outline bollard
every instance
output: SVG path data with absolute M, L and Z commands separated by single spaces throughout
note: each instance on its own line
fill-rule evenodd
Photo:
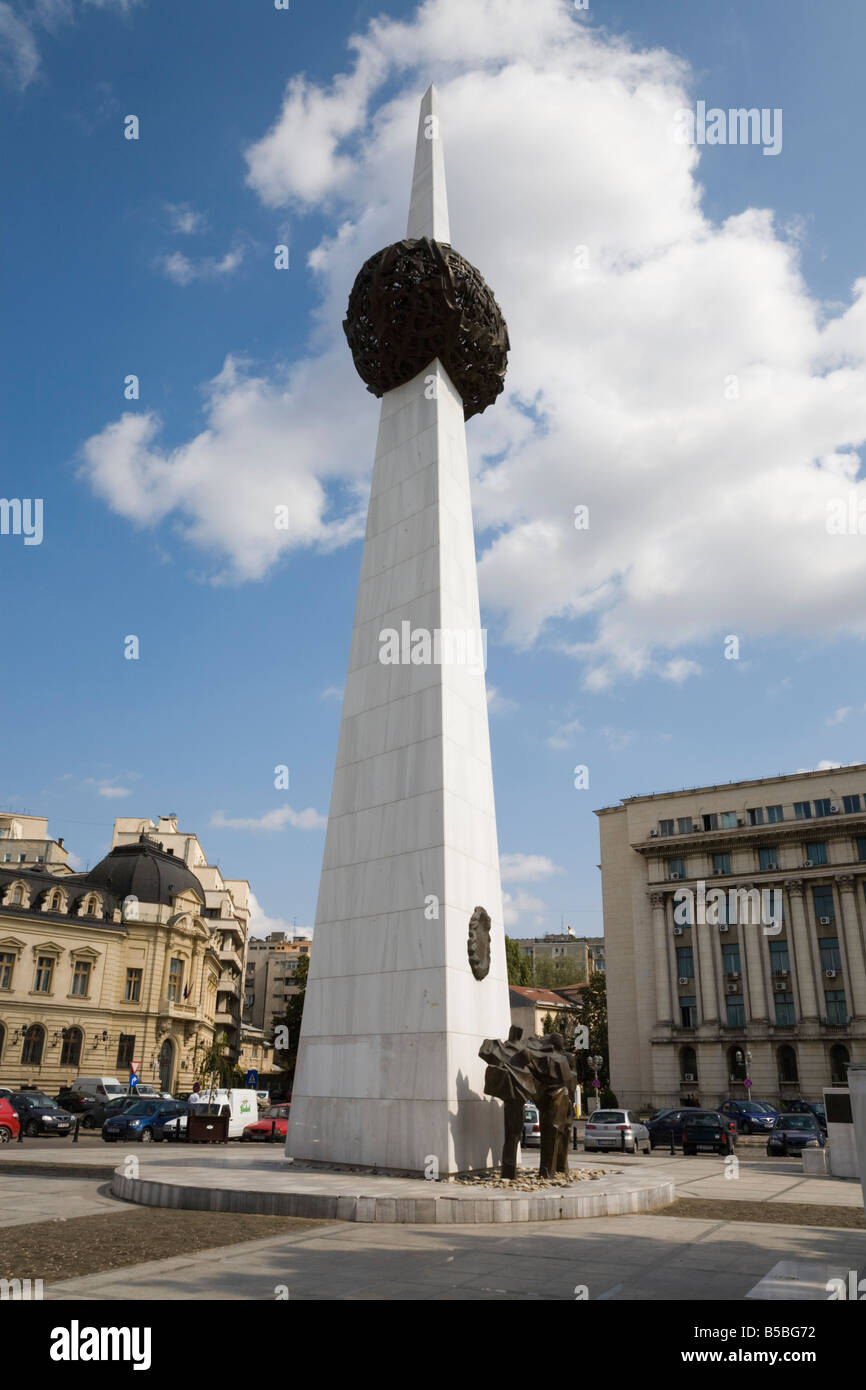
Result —
M 670 1132 L 670 1152 L 673 1157 L 676 1151 L 675 1148 L 675 1136 L 673 1126 Z
M 272 1118 L 271 1138 L 271 1142 L 276 1142 L 276 1120 Z
M 578 1132 L 576 1124 L 573 1128 L 572 1143 L 572 1147 L 575 1152 L 578 1147 Z
M 19 1134 L 17 1140 L 19 1144 L 23 1143 L 24 1135 L 24 1125 L 19 1116 Z
M 78 1143 L 79 1139 L 79 1130 L 81 1122 L 81 1116 L 79 1113 L 76 1117 L 73 1138 L 73 1143 Z

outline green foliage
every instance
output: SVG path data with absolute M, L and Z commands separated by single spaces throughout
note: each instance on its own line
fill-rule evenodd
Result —
M 296 1065 L 309 967 L 309 955 L 303 955 L 298 958 L 293 981 L 298 990 L 289 999 L 284 1016 L 275 1027 L 285 1027 L 288 1034 L 287 1047 L 283 1050 L 275 1050 L 275 1059 L 279 1069 L 286 1072 L 291 1081 Z
M 586 975 L 584 964 L 576 960 L 554 960 L 550 958 L 543 957 L 536 959 L 529 983 L 534 986 L 544 988 L 559 988 L 578 983 L 584 983 Z M 532 966 L 529 958 L 524 958 L 526 966 Z
M 506 957 L 508 980 L 510 985 L 526 986 L 532 984 L 531 960 L 523 954 L 517 941 L 506 936 Z
M 618 1100 L 616 1095 L 609 1086 L 602 1089 L 600 1096 L 600 1105 L 602 1109 L 614 1108 L 618 1108 Z
M 224 1032 L 215 1034 L 211 1042 L 200 1056 L 195 1073 L 195 1080 L 199 1082 L 202 1090 L 206 1090 L 235 1087 L 242 1083 L 243 1077 L 226 1053 L 228 1042 L 227 1036 Z

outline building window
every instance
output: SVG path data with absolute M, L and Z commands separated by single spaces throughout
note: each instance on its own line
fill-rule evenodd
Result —
M 694 968 L 693 951 L 691 947 L 677 947 L 676 952 L 678 979 L 694 979 Z
M 680 1072 L 681 1076 L 684 1081 L 693 1082 L 697 1080 L 697 1066 L 695 1049 L 689 1047 L 680 1049 Z
M 721 814 L 721 827 L 724 829 L 736 828 L 738 824 L 738 817 L 736 811 L 729 811 Z
M 799 1079 L 798 1074 L 797 1056 L 794 1048 L 788 1044 L 779 1048 L 777 1056 L 779 1082 L 783 1084 L 797 1084 Z
M 760 807 L 755 808 L 749 808 L 747 812 L 749 824 L 755 826 L 764 824 L 764 810 Z
M 119 1037 L 116 1064 L 117 1069 L 131 1070 L 134 1059 L 135 1042 L 136 1040 L 135 1035 L 129 1035 L 121 1033 Z
M 822 817 L 831 815 L 831 802 L 829 798 L 824 799 L 816 799 L 814 804 L 816 817 Z
M 722 948 L 723 972 L 726 975 L 741 974 L 741 965 L 739 943 L 724 944 Z
M 62 907 L 62 893 L 57 889 L 52 895 L 50 905 L 50 910 L 55 911 L 60 911 Z
M 53 958 L 48 956 L 39 956 L 37 960 L 34 982 L 34 992 L 41 993 L 50 993 L 54 966 L 55 962 Z
M 726 1012 L 727 1026 L 742 1026 L 745 1022 L 745 1014 L 743 997 L 738 995 L 728 995 L 726 998 Z
M 850 1061 L 850 1055 L 847 1048 L 841 1044 L 835 1044 L 830 1048 L 831 1078 L 833 1085 L 848 1085 L 847 1070 Z
M 860 812 L 861 808 L 861 798 L 859 794 L 847 795 L 843 797 L 843 807 L 844 813 L 848 814 Z
M 716 831 L 718 828 L 718 815 L 715 813 L 711 813 L 702 815 L 703 827 L 705 831 Z
M 814 886 L 812 891 L 813 899 L 813 906 L 816 919 L 820 925 L 826 925 L 835 918 L 835 907 L 832 887 L 828 885 Z M 827 920 L 822 923 L 822 918 Z
M 784 817 L 783 809 L 782 805 L 775 805 L 766 807 L 767 813 L 767 817 L 768 823 L 778 823 L 783 821 Z
M 806 858 L 811 861 L 813 865 L 823 865 L 828 862 L 826 842 L 810 842 L 805 845 Z
M 682 1027 L 692 1028 L 697 1026 L 697 1014 L 696 997 L 691 997 L 681 996 L 679 1000 Z
M 759 850 L 759 868 L 762 870 L 774 870 L 778 869 L 777 851 L 775 848 L 763 848 Z
M 63 1030 L 60 1066 L 78 1066 L 80 1062 L 83 1038 L 80 1028 L 71 1028 Z
M 791 971 L 787 939 L 770 941 L 770 961 L 771 971 L 775 973 Z
M 712 859 L 713 873 L 719 875 L 729 875 L 731 872 L 731 858 L 730 854 L 722 853 L 717 854 L 713 854 Z
M 13 892 L 11 901 L 13 905 L 22 905 L 22 889 L 17 886 Z
M 798 819 L 806 819 L 811 818 L 812 812 L 810 801 L 794 802 L 795 817 Z
M 72 995 L 86 997 L 89 991 L 91 968 L 91 962 L 75 961 L 72 984 Z
M 661 836 L 669 836 L 674 834 L 674 821 L 671 819 L 667 819 L 659 821 L 659 830 Z
M 861 861 L 866 860 L 866 837 L 858 837 L 856 842 L 858 857 Z
M 796 1021 L 793 998 L 793 994 L 788 991 L 781 991 L 776 993 L 774 997 L 775 1007 L 775 1023 L 780 1026 L 793 1026 Z
M 694 826 L 693 819 L 690 815 L 686 817 L 678 818 L 677 823 L 677 829 L 679 834 L 685 834 L 693 832 Z
M 171 958 L 168 988 L 168 997 L 171 1002 L 180 1002 L 182 995 L 183 969 L 183 960 L 179 958 Z
M 819 942 L 820 958 L 822 970 L 830 970 L 841 971 L 842 965 L 838 937 L 820 937 Z
M 666 864 L 667 870 L 667 877 L 670 879 L 681 879 L 685 878 L 685 864 L 682 858 L 669 859 Z
M 38 1024 L 34 1024 L 27 1028 L 24 1038 L 21 1060 L 21 1064 L 25 1066 L 37 1066 L 41 1065 L 45 1036 L 44 1028 Z
M 142 969 L 136 968 L 127 968 L 124 997 L 124 1002 L 138 1002 L 140 999 L 140 995 L 142 979 Z
M 15 954 L 5 952 L 0 954 L 0 989 L 7 990 L 11 989 L 14 967 L 16 959 Z
M 846 1001 L 844 989 L 825 991 L 827 1014 L 827 1022 L 836 1025 L 847 1025 L 848 1018 Z

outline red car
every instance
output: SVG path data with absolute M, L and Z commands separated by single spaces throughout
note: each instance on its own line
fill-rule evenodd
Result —
M 286 1138 L 290 1107 L 289 1104 L 277 1104 L 264 1111 L 262 1116 L 256 1122 L 246 1126 L 242 1135 L 242 1140 L 271 1140 L 273 1134 L 277 1138 Z
M 7 1143 L 18 1137 L 20 1126 L 17 1114 L 8 1099 L 0 1098 L 0 1144 Z

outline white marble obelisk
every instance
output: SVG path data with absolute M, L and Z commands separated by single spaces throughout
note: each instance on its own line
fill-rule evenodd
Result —
M 383 396 L 380 423 L 286 1152 L 296 1158 L 411 1173 L 453 1173 L 486 1166 L 500 1157 L 503 1127 L 502 1107 L 483 1095 L 484 1066 L 477 1054 L 484 1037 L 507 1037 L 509 1009 L 498 851 L 483 663 L 468 656 L 480 647 L 480 620 L 463 403 L 437 358 L 417 377 Z M 444 170 L 435 88 L 422 101 L 407 236 L 450 242 Z M 382 633 L 389 630 L 407 636 L 438 631 L 468 642 L 466 659 L 384 664 Z M 468 921 L 479 904 L 492 918 L 490 971 L 482 981 L 474 978 L 467 953 Z

